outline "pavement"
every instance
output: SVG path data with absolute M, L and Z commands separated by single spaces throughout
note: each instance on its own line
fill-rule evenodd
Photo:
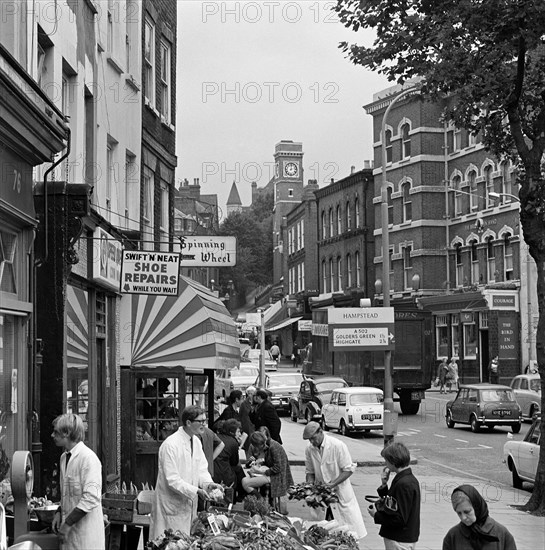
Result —
M 417 460 L 412 460 L 411 468 L 421 485 L 421 535 L 416 549 L 441 550 L 443 538 L 450 528 L 458 523 L 458 518 L 451 505 L 450 496 L 454 488 L 463 484 L 470 484 L 476 487 L 487 501 L 491 517 L 506 527 L 514 536 L 518 550 L 532 550 L 545 547 L 545 517 L 533 516 L 516 508 L 526 503 L 532 494 L 528 491 L 512 489 L 512 487 L 474 476 L 460 477 L 458 471 L 449 476 L 438 472 L 430 475 L 430 467 L 418 464 Z M 368 533 L 366 537 L 360 541 L 360 549 L 381 550 L 385 547 L 382 539 L 378 534 L 379 528 L 367 512 L 368 503 L 365 499 L 365 495 L 373 495 L 380 484 L 380 471 L 384 464 L 379 447 L 360 438 L 347 438 L 330 432 L 331 437 L 338 437 L 344 441 L 358 466 L 351 479 Z M 305 481 L 304 454 L 306 443 L 301 438 L 303 423 L 283 422 L 281 436 L 291 467 L 293 478 L 296 483 Z M 311 510 L 299 501 L 289 501 L 288 508 L 290 517 L 298 517 L 304 520 L 312 520 Z

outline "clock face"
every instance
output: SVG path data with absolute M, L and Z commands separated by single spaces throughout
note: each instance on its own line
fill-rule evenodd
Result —
M 298 174 L 298 165 L 293 162 L 289 162 L 284 165 L 284 174 L 289 177 L 296 177 Z

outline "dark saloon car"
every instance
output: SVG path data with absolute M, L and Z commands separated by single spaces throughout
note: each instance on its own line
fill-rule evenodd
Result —
M 339 377 L 323 376 L 316 376 L 311 378 L 307 377 L 302 381 L 299 389 L 299 393 L 292 398 L 290 404 L 290 416 L 293 421 L 297 422 L 299 418 L 303 418 L 308 422 L 312 420 L 321 421 L 322 411 L 322 406 L 330 402 L 331 397 L 333 390 L 344 387 L 348 387 L 348 383 L 343 379 Z
M 449 428 L 453 428 L 458 423 L 470 425 L 473 432 L 478 432 L 483 425 L 492 430 L 495 426 L 507 425 L 511 427 L 513 433 L 518 433 L 521 428 L 521 410 L 510 387 L 496 384 L 479 383 L 461 386 L 454 400 L 449 401 L 446 406 L 446 423 Z

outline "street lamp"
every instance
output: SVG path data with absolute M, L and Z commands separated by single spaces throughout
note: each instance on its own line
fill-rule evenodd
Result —
M 516 202 L 520 202 L 520 198 L 515 195 L 508 193 L 499 193 L 491 191 L 489 194 L 490 197 L 495 199 L 499 199 L 503 196 L 509 197 L 510 198 Z
M 382 119 L 381 136 L 382 170 L 381 193 L 382 263 L 382 275 L 383 307 L 390 307 L 390 285 L 389 276 L 390 272 L 389 259 L 388 207 L 386 132 L 386 123 L 388 115 L 395 104 L 402 99 L 418 90 L 418 86 L 412 86 L 393 98 L 386 109 Z M 385 370 L 384 375 L 384 409 L 385 413 L 384 432 L 384 445 L 387 446 L 394 438 L 393 434 L 395 430 L 391 420 L 394 416 L 393 386 L 391 358 L 391 350 L 384 350 L 384 357 Z M 386 416 L 388 419 L 388 429 L 386 426 Z
M 262 388 L 264 387 L 265 377 L 265 326 L 264 313 L 265 313 L 263 309 L 257 309 L 257 313 L 260 314 L 260 347 L 259 370 L 259 387 Z

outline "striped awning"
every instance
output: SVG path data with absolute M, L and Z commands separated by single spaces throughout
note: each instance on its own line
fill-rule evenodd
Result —
M 179 292 L 178 297 L 145 295 L 123 295 L 121 301 L 120 342 L 120 365 L 143 368 L 172 367 L 180 366 L 192 370 L 233 368 L 240 364 L 240 350 L 236 325 L 222 301 L 216 297 L 205 287 L 188 278 L 180 277 Z

